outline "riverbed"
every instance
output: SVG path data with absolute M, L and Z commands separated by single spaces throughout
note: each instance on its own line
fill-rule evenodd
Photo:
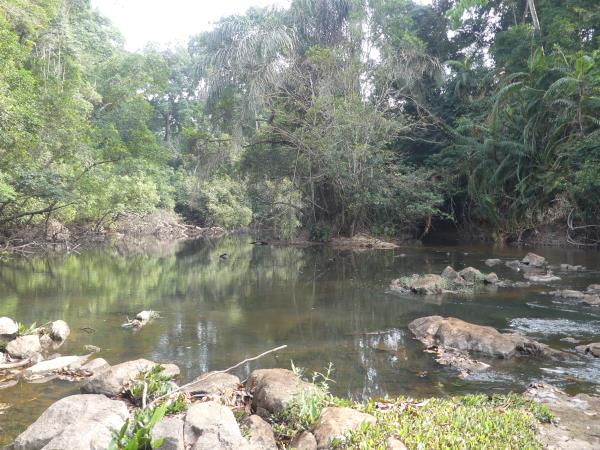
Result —
M 544 380 L 572 392 L 600 393 L 600 359 L 578 358 L 565 362 L 531 360 L 491 361 L 493 368 L 463 380 L 452 370 L 439 366 L 406 329 L 409 321 L 425 315 L 452 316 L 505 331 L 520 332 L 559 349 L 571 351 L 576 344 L 561 339 L 570 338 L 586 343 L 600 340 L 600 308 L 580 306 L 541 293 L 555 288 L 584 289 L 587 285 L 600 282 L 600 252 L 549 248 L 494 248 L 486 246 L 420 246 L 358 252 L 337 250 L 321 245 L 298 247 L 252 245 L 250 236 L 229 236 L 216 241 L 200 240 L 133 253 L 112 247 L 63 256 L 11 260 L 0 264 L 0 316 L 8 316 L 27 324 L 62 319 L 71 326 L 71 334 L 60 354 L 85 354 L 84 346 L 90 344 L 103 349 L 98 355 L 113 363 L 139 358 L 178 364 L 184 382 L 206 371 L 226 368 L 246 358 L 286 343 L 287 349 L 244 366 L 235 373 L 243 379 L 254 368 L 295 366 L 322 372 L 331 361 L 334 368 L 332 391 L 337 395 L 358 399 L 405 393 L 414 397 L 453 395 L 458 393 L 522 391 L 531 381 Z M 585 272 L 557 272 L 562 281 L 522 288 L 484 288 L 467 295 L 432 297 L 403 296 L 387 291 L 391 279 L 415 273 L 440 273 L 448 264 L 458 270 L 470 265 L 486 272 L 495 271 L 502 280 L 523 281 L 523 273 L 504 266 L 489 268 L 484 265 L 486 258 L 520 259 L 530 250 L 546 257 L 551 264 L 586 265 Z M 56 399 L 79 391 L 78 383 L 56 380 L 43 384 L 21 383 L 0 391 L 0 403 L 12 405 L 0 413 L 0 444 L 8 443 Z M 141 310 L 159 310 L 161 318 L 136 331 L 121 328 L 121 324 Z

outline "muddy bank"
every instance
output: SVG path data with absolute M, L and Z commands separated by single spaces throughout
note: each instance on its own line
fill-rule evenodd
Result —
M 181 218 L 170 212 L 160 210 L 153 213 L 145 214 L 128 213 L 119 215 L 111 223 L 80 223 L 66 224 L 54 219 L 41 223 L 22 226 L 0 232 L 0 253 L 21 255 L 55 253 L 68 253 L 113 244 L 129 253 L 137 253 L 160 247 L 165 243 L 202 238 L 218 238 L 226 234 L 225 229 L 218 227 L 210 227 L 204 228 L 183 223 Z

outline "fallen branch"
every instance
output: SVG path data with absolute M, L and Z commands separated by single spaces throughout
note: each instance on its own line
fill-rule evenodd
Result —
M 27 358 L 27 359 L 17 362 L 13 363 L 0 364 L 0 370 L 5 370 L 23 367 L 29 364 L 31 360 L 31 358 Z
M 248 362 L 256 360 L 268 354 L 287 348 L 287 345 L 283 345 L 262 353 L 254 357 L 248 358 L 226 369 L 218 371 L 210 372 L 199 378 L 189 383 L 185 384 L 181 386 L 169 393 L 165 395 L 158 397 L 148 404 L 148 407 L 151 407 L 160 400 L 168 397 L 188 387 L 198 383 L 212 376 L 217 374 L 226 373 Z

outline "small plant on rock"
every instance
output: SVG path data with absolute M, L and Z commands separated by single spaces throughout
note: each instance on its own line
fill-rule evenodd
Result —
M 156 364 L 149 370 L 139 375 L 133 384 L 129 389 L 130 396 L 135 404 L 145 409 L 147 403 L 171 393 L 176 387 L 169 376 L 163 374 L 164 369 L 161 365 Z M 172 414 L 187 410 L 187 404 L 184 394 L 180 394 L 174 399 L 170 399 L 164 402 L 167 406 L 167 414 Z
M 32 323 L 29 327 L 24 324 L 25 323 L 17 322 L 17 336 L 22 336 L 35 334 L 37 326 L 37 322 Z
M 333 373 L 333 367 L 331 362 L 324 373 L 318 372 L 313 373 L 311 381 L 315 388 L 302 389 L 289 403 L 283 412 L 273 417 L 275 435 L 281 440 L 286 441 L 290 439 L 298 433 L 308 429 L 318 420 L 321 414 L 322 410 L 333 402 L 333 397 L 329 391 L 329 386 L 333 381 L 331 377 Z M 302 378 L 304 374 L 304 369 L 296 367 L 292 364 L 292 369 L 298 378 Z
M 133 423 L 130 423 L 130 419 L 127 419 L 119 431 L 113 432 L 113 438 L 109 446 L 109 450 L 149 450 L 159 448 L 163 442 L 163 438 L 152 441 L 151 432 L 153 428 L 166 414 L 168 407 L 168 403 L 164 403 L 156 408 L 150 409 L 138 409 L 134 411 L 133 418 Z

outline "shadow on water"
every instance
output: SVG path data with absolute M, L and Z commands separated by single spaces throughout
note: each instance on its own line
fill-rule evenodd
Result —
M 47 259 L 17 260 L 0 266 L 0 316 L 9 316 L 26 323 L 65 319 L 73 331 L 61 354 L 84 353 L 83 345 L 92 344 L 103 348 L 99 355 L 112 363 L 143 357 L 161 362 L 171 361 L 181 366 L 183 382 L 205 371 L 224 368 L 253 355 L 285 343 L 289 349 L 241 368 L 237 373 L 244 379 L 253 368 L 297 365 L 320 372 L 331 361 L 335 368 L 335 394 L 356 398 L 404 393 L 415 397 L 485 391 L 522 390 L 531 380 L 547 379 L 572 392 L 598 392 L 600 365 L 595 361 L 577 359 L 568 364 L 536 361 L 491 361 L 493 368 L 466 381 L 436 364 L 408 332 L 407 323 L 418 317 L 435 314 L 458 317 L 476 323 L 524 333 L 558 348 L 568 349 L 574 345 L 560 340 L 568 335 L 585 342 L 596 339 L 600 328 L 600 310 L 557 303 L 540 292 L 548 286 L 536 286 L 524 289 L 488 289 L 469 296 L 426 299 L 385 293 L 391 279 L 412 273 L 439 272 L 448 264 L 458 269 L 471 265 L 484 270 L 485 258 L 522 258 L 524 250 L 480 247 L 419 247 L 357 253 L 318 246 L 303 248 L 250 245 L 250 237 L 232 236 L 216 241 L 198 241 L 145 251 L 101 250 Z M 0 445 L 9 441 L 55 399 L 78 391 L 78 385 L 54 380 L 46 384 L 22 384 L 0 391 L 0 402 L 13 405 L 0 416 Z M 554 263 L 580 264 L 600 269 L 600 254 L 573 250 L 545 249 L 537 251 Z M 145 309 L 159 310 L 163 317 L 135 333 L 120 327 L 125 318 Z M 561 286 L 579 289 L 600 280 L 600 273 L 592 271 L 562 275 Z M 504 267 L 494 268 L 500 277 L 519 281 L 520 274 Z M 88 327 L 94 330 L 90 335 L 81 329 Z

